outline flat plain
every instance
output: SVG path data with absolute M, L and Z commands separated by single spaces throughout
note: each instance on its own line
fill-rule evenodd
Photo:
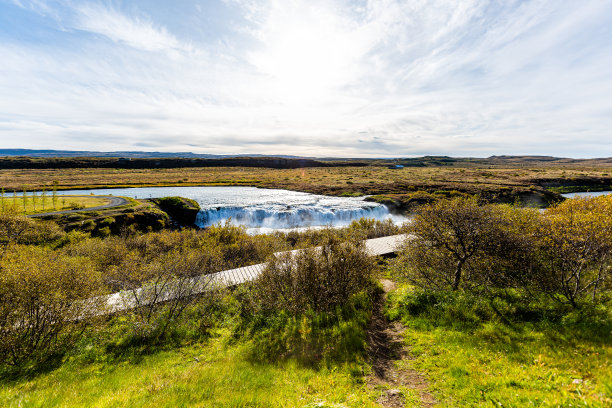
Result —
M 21 169 L 0 169 L 0 185 L 8 191 L 16 190 L 49 188 L 56 181 L 60 189 L 157 186 L 214 186 L 239 185 L 272 188 L 280 188 L 332 195 L 351 194 L 373 194 L 400 193 L 413 190 L 455 190 L 469 192 L 538 188 L 544 187 L 555 188 L 570 186 L 587 188 L 599 185 L 605 188 L 612 184 L 612 165 L 588 167 L 568 165 L 564 166 L 502 167 L 495 166 L 479 167 L 408 167 L 397 170 L 381 166 L 347 167 L 321 167 L 290 169 L 279 169 L 244 167 L 209 167 L 141 169 L 103 168 Z

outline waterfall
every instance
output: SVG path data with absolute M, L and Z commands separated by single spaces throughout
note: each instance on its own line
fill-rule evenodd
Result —
M 391 216 L 386 207 L 381 205 L 368 205 L 368 202 L 359 207 L 340 208 L 316 206 L 273 206 L 263 207 L 259 206 L 247 207 L 220 207 L 204 209 L 199 212 L 196 219 L 196 225 L 203 228 L 231 219 L 231 224 L 242 225 L 248 228 L 285 229 L 289 228 L 323 226 L 327 225 L 336 226 L 344 226 L 349 224 L 353 221 L 364 217 L 382 220 Z

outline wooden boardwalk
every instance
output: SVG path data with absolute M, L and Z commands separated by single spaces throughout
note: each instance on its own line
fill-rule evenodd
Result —
M 252 265 L 234 269 L 214 273 L 210 275 L 224 284 L 224 286 L 233 286 L 254 280 L 262 273 L 266 266 L 266 262 L 260 264 Z M 406 235 L 395 235 L 386 237 L 371 239 L 365 241 L 366 251 L 370 256 L 381 256 L 393 254 L 401 243 L 406 239 Z M 276 254 L 279 255 L 284 254 L 281 252 Z M 298 252 L 298 250 L 288 252 Z
M 155 287 L 144 287 L 133 290 L 120 292 L 105 296 L 103 300 L 106 305 L 99 315 L 114 313 L 153 303 L 164 302 L 178 297 L 198 295 L 207 291 L 214 286 L 231 287 L 255 280 L 265 270 L 266 262 L 254 265 L 202 275 L 190 279 L 184 282 L 174 282 L 166 283 L 163 288 Z M 371 256 L 381 256 L 393 254 L 406 239 L 408 235 L 404 234 L 365 240 L 366 253 Z M 275 253 L 279 255 L 290 252 L 299 252 L 300 250 Z M 187 287 L 189 290 L 180 290 Z

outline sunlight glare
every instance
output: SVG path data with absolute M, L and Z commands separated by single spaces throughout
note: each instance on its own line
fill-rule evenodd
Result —
M 264 49 L 251 55 L 251 60 L 260 72 L 268 76 L 270 80 L 270 90 L 281 103 L 294 104 L 309 104 L 326 99 L 335 88 L 347 82 L 347 72 L 350 68 L 351 48 L 348 33 L 342 31 L 342 19 L 331 11 L 302 2 L 290 2 L 294 7 L 279 6 L 269 17 L 263 29 Z

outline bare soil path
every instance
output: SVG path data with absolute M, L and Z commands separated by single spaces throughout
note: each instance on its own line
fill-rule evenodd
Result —
M 386 279 L 380 281 L 383 285 L 384 293 L 375 303 L 372 319 L 368 328 L 368 352 L 372 368 L 372 373 L 367 380 L 369 387 L 381 390 L 381 394 L 377 402 L 384 407 L 394 408 L 405 407 L 405 396 L 402 390 L 409 389 L 414 391 L 419 397 L 420 406 L 429 407 L 437 404 L 434 398 L 428 391 L 429 385 L 426 378 L 419 372 L 411 368 L 409 364 L 404 364 L 413 358 L 408 347 L 403 343 L 403 333 L 405 328 L 400 322 L 388 322 L 383 314 L 387 294 L 396 288 L 394 282 Z

